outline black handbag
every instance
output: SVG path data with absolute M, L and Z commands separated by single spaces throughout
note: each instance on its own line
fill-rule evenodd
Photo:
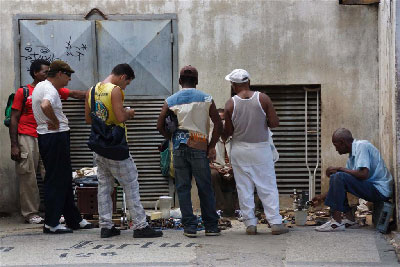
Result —
M 90 114 L 92 122 L 91 127 L 91 131 L 89 139 L 87 144 L 90 150 L 93 151 L 103 157 L 114 160 L 124 160 L 130 157 L 128 144 L 127 144 L 125 128 L 117 125 L 108 125 L 100 118 L 96 115 L 95 110 L 95 86 L 92 87 L 91 94 L 91 110 Z

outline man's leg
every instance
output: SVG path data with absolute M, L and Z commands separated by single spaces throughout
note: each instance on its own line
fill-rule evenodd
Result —
M 186 158 L 187 156 L 187 146 L 182 145 L 173 152 L 173 163 L 175 171 L 175 184 L 178 196 L 180 207 L 182 214 L 182 223 L 186 229 L 196 231 L 198 222 L 197 223 L 197 218 L 193 213 L 191 197 L 191 190 L 192 172 L 189 164 Z
M 193 175 L 196 181 L 196 184 L 198 188 L 198 192 L 200 200 L 200 204 L 202 217 L 206 230 L 218 231 L 218 214 L 216 213 L 216 209 L 214 193 L 211 184 L 211 175 L 208 158 L 207 157 L 206 151 L 199 150 L 190 148 L 188 149 L 191 167 Z
M 282 218 L 279 212 L 279 195 L 276 182 L 276 178 L 273 161 L 271 157 L 271 161 L 265 164 L 261 165 L 252 166 L 249 169 L 250 174 L 256 187 L 258 196 L 262 202 L 265 214 L 268 221 L 271 225 L 282 224 Z
M 348 204 L 347 197 L 347 192 L 352 194 L 360 198 L 373 202 L 386 200 L 385 196 L 382 196 L 372 183 L 364 180 L 360 180 L 353 176 L 349 174 L 342 172 L 338 172 L 330 176 L 330 185 L 327 197 L 325 201 L 325 205 L 329 206 L 334 212 L 334 219 L 339 222 L 341 222 L 340 212 L 349 213 L 351 209 Z
M 239 200 L 239 204 L 243 217 L 243 221 L 246 227 L 253 226 L 257 226 L 258 220 L 255 216 L 254 212 L 255 208 L 254 195 L 254 188 L 255 190 L 254 184 L 246 167 L 237 165 L 232 165 L 233 170 L 236 183 L 237 191 Z
M 101 157 L 103 156 L 96 155 L 96 162 L 98 169 L 97 168 L 98 188 L 98 204 L 99 220 L 99 224 L 100 228 L 104 228 L 111 229 L 113 225 L 112 221 L 113 205 L 111 196 L 114 186 L 114 178 L 108 168 L 108 159 Z
M 45 205 L 45 224 L 51 227 L 56 227 L 59 223 L 60 218 L 65 204 L 66 192 L 67 185 L 71 187 L 71 181 L 68 185 L 63 177 L 60 177 L 60 169 L 62 165 L 64 157 L 63 154 L 66 146 L 62 144 L 62 138 L 60 138 L 60 133 L 52 133 L 50 134 L 39 135 L 39 150 L 45 167 L 46 173 L 44 186 L 45 192 L 45 197 L 44 201 Z
M 125 193 L 125 200 L 130 213 L 133 218 L 133 230 L 145 228 L 148 224 L 146 221 L 146 215 L 142 205 L 140 201 L 139 189 L 138 176 L 138 172 L 135 163 L 131 157 L 127 159 L 122 161 L 118 161 L 108 160 L 109 164 L 109 169 L 113 177 L 116 177 L 122 186 Z
M 22 159 L 20 162 L 16 162 L 16 172 L 18 176 L 19 180 L 20 201 L 21 209 L 21 213 L 27 222 L 29 222 L 29 219 L 35 216 L 38 216 L 40 201 L 39 190 L 37 185 L 36 172 L 38 166 L 39 156 L 39 151 L 37 141 L 37 139 L 31 136 L 25 135 L 18 135 L 18 141 L 20 145 L 21 154 L 27 157 Z
M 212 186 L 214 191 L 216 203 L 216 209 L 219 210 L 224 210 L 225 206 L 224 205 L 224 196 L 221 189 L 222 188 L 221 181 L 221 176 L 219 172 L 216 169 L 212 168 L 211 169 L 211 178 Z

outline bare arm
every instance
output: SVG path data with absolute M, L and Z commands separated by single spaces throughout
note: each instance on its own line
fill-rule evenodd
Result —
M 46 122 L 48 123 L 48 129 L 51 130 L 55 130 L 59 129 L 59 121 L 55 114 L 50 102 L 48 99 L 44 99 L 41 103 L 41 105 L 40 106 L 43 112 L 50 121 Z
M 344 172 L 349 174 L 355 177 L 360 180 L 365 180 L 369 178 L 369 169 L 367 168 L 361 168 L 358 170 L 353 170 L 342 167 L 328 167 L 326 171 L 326 174 L 328 177 L 333 174 L 339 171 L 340 172 Z
M 218 140 L 221 135 L 223 129 L 222 122 L 215 105 L 214 101 L 212 99 L 212 103 L 209 110 L 209 115 L 211 119 L 214 124 L 212 135 L 210 142 L 208 146 L 208 155 L 209 159 L 214 160 L 216 156 L 215 146 Z
M 69 90 L 69 97 L 76 99 L 85 99 L 86 93 L 86 91 L 84 90 Z
M 128 120 L 133 118 L 135 113 L 134 109 L 127 109 L 123 107 L 122 95 L 121 90 L 118 86 L 117 86 L 113 88 L 111 95 L 112 108 L 118 122 L 122 123 Z
M 91 110 L 91 108 L 89 106 L 89 94 L 90 90 L 87 90 L 85 97 L 85 120 L 87 124 L 91 124 L 92 123 L 90 114 Z
M 279 119 L 277 115 L 271 100 L 266 94 L 262 93 L 260 93 L 260 100 L 262 107 L 265 112 L 267 116 L 267 123 L 268 127 L 273 128 L 278 127 L 279 125 Z
M 20 110 L 12 109 L 11 114 L 11 120 L 9 130 L 10 139 L 11 143 L 11 159 L 15 161 L 19 161 L 21 159 L 20 154 L 20 150 L 18 140 L 18 125 L 20 117 L 22 112 Z
M 167 115 L 168 110 L 169 110 L 167 102 L 164 102 L 164 104 L 162 108 L 161 112 L 158 118 L 157 125 L 157 129 L 160 133 L 162 135 L 166 138 L 168 139 L 170 138 L 170 134 L 169 133 L 165 131 L 165 119 Z
M 232 117 L 234 105 L 232 98 L 231 98 L 226 102 L 225 106 L 224 113 L 225 120 L 224 131 L 222 136 L 225 141 L 228 137 L 232 136 L 234 129 L 232 121 Z

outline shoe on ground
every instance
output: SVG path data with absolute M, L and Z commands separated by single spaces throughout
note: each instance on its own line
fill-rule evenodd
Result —
M 247 227 L 246 230 L 246 234 L 249 235 L 256 235 L 257 233 L 257 226 L 253 225 L 251 225 Z
M 32 216 L 26 221 L 30 224 L 39 224 L 43 222 L 44 220 L 43 218 L 38 215 L 34 215 Z
M 73 233 L 73 230 L 64 226 L 60 224 L 59 223 L 56 227 L 52 227 L 45 224 L 43 228 L 43 233 L 52 234 L 60 234 Z
M 329 232 L 344 231 L 345 229 L 345 224 L 336 222 L 333 218 L 324 224 L 315 228 L 316 231 L 323 232 Z
M 108 229 L 110 228 L 101 228 L 101 238 L 108 238 L 113 236 L 120 235 L 120 230 L 116 228 L 114 227 L 116 226 L 112 226 L 112 228 Z
M 146 228 L 138 229 L 134 230 L 133 237 L 136 238 L 155 238 L 164 236 L 162 231 L 158 231 L 153 229 L 149 226 L 144 227 Z
M 271 231 L 272 235 L 277 235 L 284 234 L 289 232 L 289 229 L 283 224 L 273 224 L 271 227 Z
M 345 228 L 358 228 L 359 224 L 358 226 L 357 222 L 349 220 L 350 219 L 342 219 L 342 224 L 346 225 L 345 226 Z
M 194 229 L 184 229 L 184 233 L 183 234 L 188 237 L 194 238 L 197 237 L 197 231 Z
M 80 229 L 90 229 L 94 228 L 94 225 L 86 220 L 87 219 L 82 219 L 82 220 L 79 224 Z
M 221 230 L 218 228 L 214 229 L 206 229 L 205 231 L 205 235 L 208 236 L 220 236 L 221 234 Z

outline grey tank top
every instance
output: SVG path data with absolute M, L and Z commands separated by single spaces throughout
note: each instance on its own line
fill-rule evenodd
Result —
M 232 141 L 239 141 L 251 143 L 255 143 L 264 142 L 268 141 L 269 137 L 267 121 L 266 113 L 264 111 L 259 100 L 259 92 L 255 91 L 252 97 L 248 99 L 242 99 L 236 95 L 232 97 L 234 104 L 234 108 L 232 116 L 232 121 L 234 129 L 234 132 L 232 136 Z

